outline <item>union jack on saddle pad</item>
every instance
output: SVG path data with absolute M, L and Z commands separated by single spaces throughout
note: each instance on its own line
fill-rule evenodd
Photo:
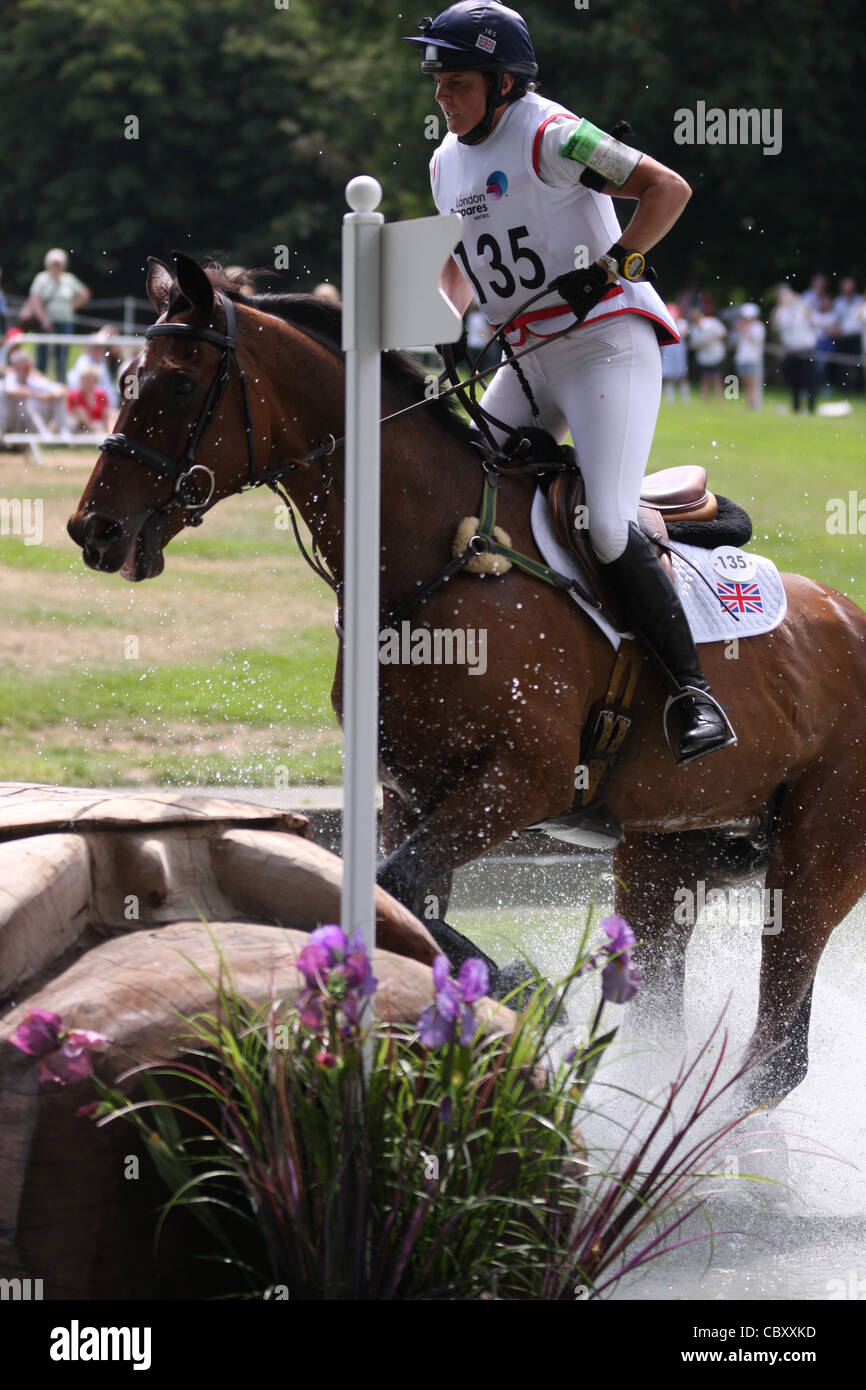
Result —
M 757 583 L 717 583 L 716 588 L 719 597 L 724 605 L 730 610 L 740 613 L 763 612 L 763 601 L 760 589 Z
M 787 599 L 778 569 L 772 561 L 732 545 L 722 545 L 713 549 L 671 542 L 674 576 L 694 640 L 698 644 L 750 637 L 769 632 L 783 622 L 787 609 Z M 585 581 L 576 557 L 560 545 L 555 533 L 546 499 L 539 488 L 533 503 L 531 518 L 534 539 L 546 563 L 557 570 Z M 573 593 L 572 597 L 599 626 L 616 650 L 620 647 L 620 636 L 605 618 Z

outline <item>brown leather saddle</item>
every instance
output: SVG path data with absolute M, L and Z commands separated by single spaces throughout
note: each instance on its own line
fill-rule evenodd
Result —
M 668 541 L 667 522 L 710 522 L 716 518 L 719 508 L 717 496 L 707 490 L 707 470 L 697 464 L 666 469 L 646 476 L 643 482 L 638 512 L 639 524 L 655 545 L 659 557 L 672 579 L 673 572 L 669 554 L 662 548 Z M 567 471 L 556 475 L 547 492 L 557 541 L 578 558 L 588 584 L 606 612 L 620 620 L 618 606 L 604 580 L 589 538 L 584 482 L 580 472 Z

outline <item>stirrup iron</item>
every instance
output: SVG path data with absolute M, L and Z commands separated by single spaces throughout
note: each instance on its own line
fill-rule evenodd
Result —
M 685 765 L 725 748 L 737 746 L 738 741 L 734 730 L 723 707 L 711 692 L 692 685 L 686 685 L 674 694 L 668 696 L 662 714 L 663 731 L 670 751 L 678 765 Z M 686 698 L 698 697 L 712 705 L 720 717 L 727 731 L 728 737 L 714 747 L 703 749 L 686 757 L 681 757 L 672 744 L 668 724 L 670 711 L 674 705 Z

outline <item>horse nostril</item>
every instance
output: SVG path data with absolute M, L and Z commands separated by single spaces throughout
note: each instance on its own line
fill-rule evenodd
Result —
M 100 543 L 104 545 L 110 544 L 121 536 L 122 530 L 121 523 L 113 519 L 102 516 L 97 513 L 91 513 L 86 518 L 81 529 L 86 543 Z

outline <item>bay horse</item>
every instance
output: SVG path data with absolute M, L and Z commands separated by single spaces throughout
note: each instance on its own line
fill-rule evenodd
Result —
M 766 871 L 766 900 L 783 905 L 763 937 L 758 1015 L 752 1043 L 751 1095 L 766 1103 L 784 1096 L 806 1076 L 812 985 L 827 936 L 866 891 L 866 742 L 861 725 L 866 674 L 866 615 L 845 597 L 805 577 L 785 574 L 788 614 L 775 631 L 740 641 L 737 661 L 726 659 L 720 643 L 703 645 L 702 656 L 713 689 L 735 717 L 739 746 L 683 767 L 675 764 L 662 734 L 662 685 L 645 662 L 633 702 L 631 732 L 606 798 L 626 835 L 613 854 L 616 906 L 642 943 L 643 993 L 683 986 L 685 950 L 693 922 L 676 920 L 675 895 L 702 882 L 704 894 Z M 151 258 L 146 289 L 160 319 L 124 374 L 118 432 L 105 443 L 68 529 L 89 567 L 138 582 L 161 573 L 167 542 L 224 498 L 277 472 L 341 592 L 343 455 L 335 440 L 345 430 L 340 308 L 304 295 L 243 295 L 222 271 L 176 253 L 176 271 Z M 610 645 L 565 594 L 515 569 L 503 577 L 459 575 L 432 591 L 415 614 L 415 627 L 486 633 L 486 671 L 459 664 L 380 666 L 380 748 L 385 852 L 378 881 L 449 942 L 445 916 L 453 871 L 522 829 L 555 816 L 570 805 L 587 711 L 604 692 L 611 664 Z M 460 520 L 477 513 L 482 479 L 469 428 L 449 400 L 435 399 L 382 428 L 381 602 L 388 614 L 446 564 Z M 539 559 L 529 524 L 534 480 L 510 471 L 498 483 L 498 519 L 517 551 Z M 425 398 L 425 376 L 405 354 L 387 353 L 383 361 L 383 414 Z M 341 716 L 342 674 L 339 655 L 331 700 Z

